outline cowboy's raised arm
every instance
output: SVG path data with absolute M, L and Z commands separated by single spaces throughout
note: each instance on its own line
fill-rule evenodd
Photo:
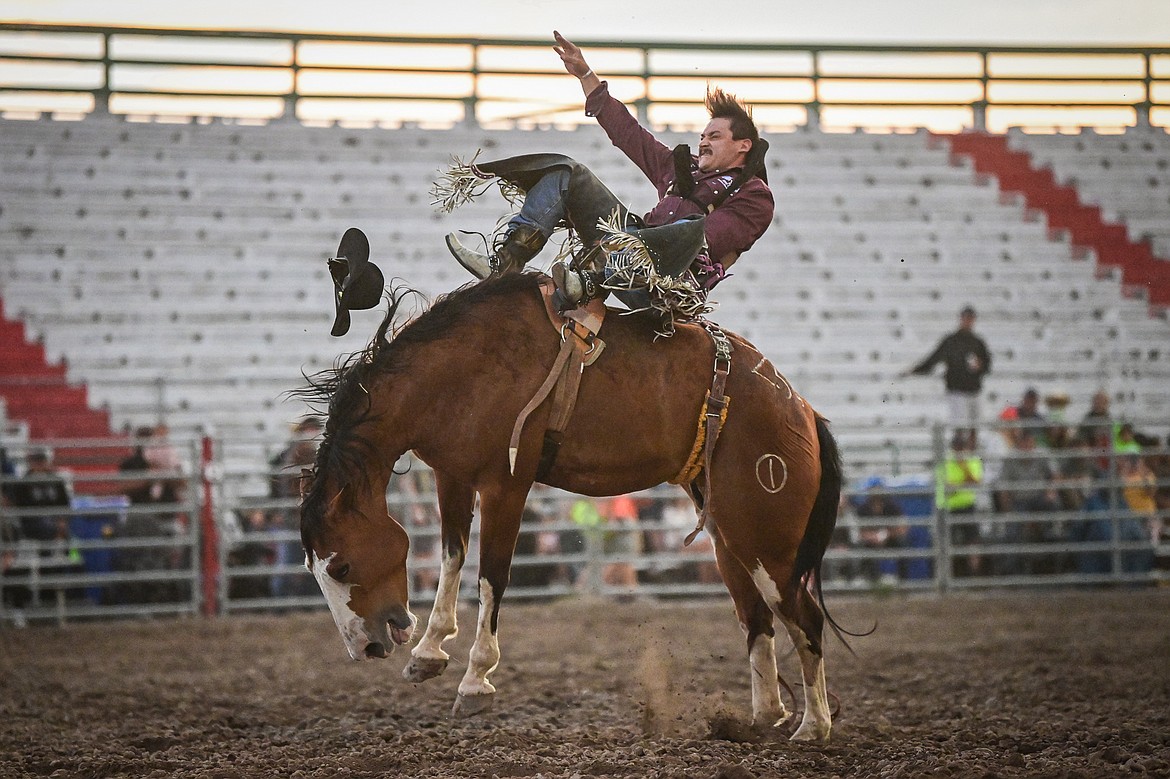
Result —
M 567 72 L 579 79 L 583 92 L 587 96 L 597 89 L 601 82 L 599 78 L 588 65 L 580 48 L 561 35 L 558 31 L 554 31 L 554 38 L 557 44 L 553 50 L 559 55 Z

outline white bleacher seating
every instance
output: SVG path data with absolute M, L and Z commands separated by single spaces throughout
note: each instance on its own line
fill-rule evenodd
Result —
M 1051 169 L 1059 182 L 1076 185 L 1085 203 L 1100 206 L 1106 220 L 1125 223 L 1132 241 L 1150 238 L 1156 255 L 1170 260 L 1170 136 L 1163 128 L 1133 128 L 1121 135 L 1103 135 L 1088 131 L 1072 135 L 1036 135 L 1014 132 L 1009 136 L 1009 143 L 1015 149 L 1028 152 L 1036 165 Z
M 0 292 L 10 315 L 20 315 L 51 358 L 67 360 L 70 380 L 88 382 L 94 402 L 108 404 L 116 426 L 153 422 L 162 409 L 173 431 L 210 426 L 214 431 L 282 436 L 306 408 L 283 397 L 302 377 L 363 346 L 380 319 L 378 312 L 358 312 L 346 338 L 330 338 L 331 288 L 324 262 L 347 226 L 362 227 L 385 274 L 433 296 L 471 281 L 445 251 L 442 236 L 455 228 L 488 232 L 507 207 L 493 191 L 450 216 L 433 211 L 427 190 L 452 156 L 488 159 L 538 150 L 556 150 L 583 160 L 637 211 L 652 206 L 654 190 L 596 127 L 539 131 L 310 128 L 284 122 L 261 128 L 226 124 L 148 124 L 93 117 L 79 122 L 0 122 Z M 776 223 L 713 295 L 720 307 L 712 318 L 753 340 L 795 387 L 836 423 L 845 446 L 884 441 L 920 441 L 930 420 L 942 417 L 941 378 L 897 378 L 955 326 L 959 307 L 970 302 L 981 312 L 977 329 L 992 346 L 995 368 L 988 385 L 988 412 L 1019 398 L 1027 386 L 1066 390 L 1074 398 L 1069 417 L 1078 417 L 1098 387 L 1111 391 L 1119 412 L 1142 418 L 1167 414 L 1170 326 L 1149 316 L 1143 301 L 1124 298 L 1117 278 L 1100 275 L 1061 238 L 1049 236 L 1043 223 L 924 135 L 802 134 L 772 135 L 768 174 L 777 200 Z M 1170 155 L 1166 140 L 1138 132 L 1129 146 L 1093 151 L 1105 159 L 1134 153 L 1152 166 L 1114 164 L 1145 181 L 1123 201 L 1100 189 L 1109 206 L 1170 224 L 1167 175 L 1156 161 Z M 1048 138 L 1054 162 L 1071 140 Z M 696 142 L 691 135 L 665 133 L 665 143 Z

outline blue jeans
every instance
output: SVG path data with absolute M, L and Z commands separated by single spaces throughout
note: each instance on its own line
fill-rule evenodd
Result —
M 567 217 L 567 196 L 571 180 L 571 172 L 563 168 L 556 168 L 543 175 L 527 192 L 520 212 L 509 221 L 508 229 L 521 225 L 535 228 L 548 238 Z M 650 307 L 650 299 L 647 291 L 640 289 L 614 290 L 614 295 L 629 308 L 638 309 Z M 625 208 L 614 198 L 614 206 Z
M 536 228 L 548 239 L 566 216 L 566 198 L 571 177 L 570 172 L 563 168 L 556 168 L 547 173 L 533 186 L 527 191 L 524 203 L 519 213 L 510 220 L 509 227 L 523 225 Z

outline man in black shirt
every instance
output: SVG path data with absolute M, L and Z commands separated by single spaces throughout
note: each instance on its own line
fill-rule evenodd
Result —
M 69 491 L 64 479 L 52 468 L 49 455 L 42 451 L 33 451 L 28 454 L 26 475 L 21 479 L 8 484 L 4 490 L 7 501 L 12 507 L 44 509 L 55 507 L 70 507 Z M 39 515 L 19 516 L 19 534 L 21 538 L 41 541 L 54 539 L 58 517 Z
M 67 536 L 70 499 L 69 489 L 63 477 L 52 468 L 49 453 L 37 450 L 28 453 L 26 474 L 18 480 L 8 481 L 3 485 L 4 514 L 1 518 L 0 538 L 9 547 L 0 557 L 0 574 L 6 579 L 10 577 L 27 577 L 29 561 L 21 559 L 19 554 L 11 545 L 23 541 L 47 542 L 58 538 L 63 530 Z M 6 606 L 12 609 L 11 619 L 16 627 L 24 627 L 27 623 L 24 610 L 33 600 L 33 592 L 26 584 L 5 584 L 0 587 L 0 596 Z M 62 508 L 62 513 L 56 516 L 45 514 L 21 515 L 19 509 L 45 509 Z M 39 571 L 47 574 L 57 572 L 54 566 L 38 565 Z M 43 546 L 38 555 L 46 558 L 52 552 Z
M 971 306 L 966 306 L 960 313 L 959 328 L 942 339 L 933 352 L 908 372 L 915 375 L 928 375 L 937 363 L 942 362 L 945 366 L 944 380 L 949 411 L 950 423 L 954 428 L 975 431 L 979 418 L 979 401 L 983 377 L 990 372 L 991 357 L 986 343 L 972 331 L 977 315 Z

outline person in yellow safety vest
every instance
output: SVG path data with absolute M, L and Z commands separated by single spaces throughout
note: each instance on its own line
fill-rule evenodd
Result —
M 983 483 L 983 461 L 975 452 L 974 431 L 967 429 L 957 429 L 954 435 L 948 457 L 942 465 L 937 480 L 936 505 L 950 516 L 975 513 L 977 497 L 977 487 Z M 951 545 L 959 546 L 977 543 L 982 539 L 978 523 L 950 522 Z M 952 570 L 954 576 L 972 576 L 981 574 L 983 570 L 983 558 L 973 552 L 953 557 Z

